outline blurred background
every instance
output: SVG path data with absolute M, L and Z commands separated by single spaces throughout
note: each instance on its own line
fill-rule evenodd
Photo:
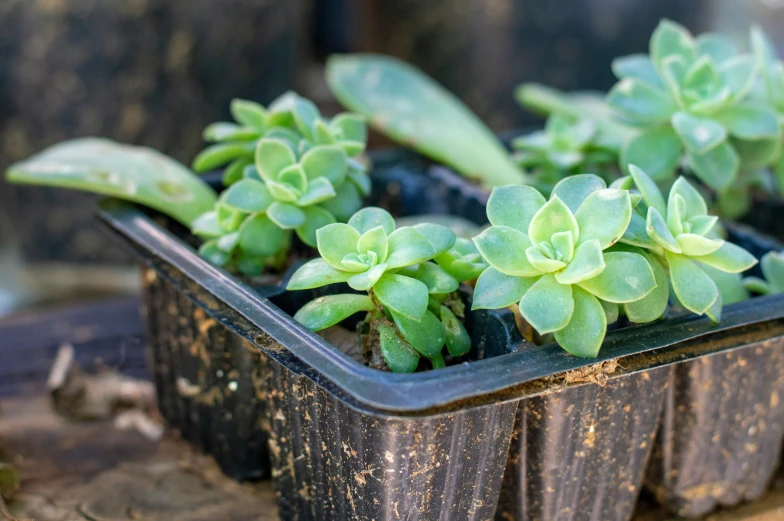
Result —
M 445 0 L 1 0 L 0 5 L 0 169 L 61 140 L 92 135 L 153 147 L 187 164 L 202 147 L 201 131 L 209 122 L 227 119 L 230 99 L 240 97 L 266 103 L 289 88 L 316 101 L 327 115 L 339 110 L 323 80 L 324 58 L 333 53 L 367 51 L 391 54 L 415 64 L 458 95 L 495 130 L 502 131 L 536 123 L 536 118 L 520 109 L 511 96 L 515 85 L 532 80 L 566 90 L 607 90 L 614 82 L 609 63 L 615 56 L 646 51 L 650 33 L 663 16 L 678 21 L 696 33 L 716 29 L 732 35 L 745 48 L 749 24 L 761 23 L 780 47 L 784 46 L 784 0 Z M 0 180 L 0 315 L 41 303 L 111 292 L 133 292 L 138 285 L 131 259 L 92 221 L 94 196 L 37 187 L 11 186 Z M 376 135 L 371 142 L 380 147 L 386 143 Z

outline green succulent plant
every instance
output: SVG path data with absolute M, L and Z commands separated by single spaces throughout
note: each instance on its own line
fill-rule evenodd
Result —
M 612 67 L 619 81 L 608 94 L 607 102 L 628 123 L 641 129 L 641 133 L 627 142 L 621 153 L 621 167 L 635 163 L 657 181 L 668 180 L 684 158 L 688 169 L 706 185 L 719 192 L 731 188 L 739 172 L 766 166 L 775 158 L 780 149 L 781 131 L 776 113 L 769 104 L 750 95 L 757 76 L 757 66 L 754 56 L 739 54 L 730 41 L 721 35 L 709 33 L 694 38 L 684 27 L 664 19 L 651 35 L 649 55 L 634 55 L 616 59 Z
M 448 273 L 460 282 L 470 281 L 476 279 L 488 266 L 482 257 L 473 241 L 464 237 L 458 237 L 453 247 L 447 251 L 435 257 L 435 262 Z
M 784 293 L 784 252 L 769 252 L 760 259 L 760 266 L 764 278 L 752 277 L 747 277 L 742 280 L 748 291 L 763 295 Z
M 305 305 L 294 315 L 296 320 L 313 331 L 318 331 L 334 325 L 359 312 L 367 312 L 377 327 L 380 350 L 389 368 L 396 372 L 410 372 L 416 369 L 421 356 L 428 358 L 435 369 L 444 365 L 442 350 L 445 346 L 452 356 L 460 356 L 470 351 L 470 338 L 457 316 L 461 313 L 460 305 L 454 305 L 454 294 L 460 283 L 431 260 L 451 249 L 455 243 L 455 234 L 444 226 L 428 223 L 396 229 L 395 221 L 385 210 L 368 206 L 351 217 L 347 224 L 334 223 L 317 230 L 317 246 L 321 257 L 308 262 L 298 269 L 287 284 L 287 290 L 305 290 L 343 282 L 362 294 L 340 294 L 321 297 Z
M 604 142 L 595 121 L 588 119 L 580 119 L 573 121 L 556 114 L 549 117 L 543 130 L 534 132 L 517 138 L 511 144 L 516 151 L 512 157 L 521 168 L 528 170 L 534 177 L 533 183 L 540 191 L 549 193 L 557 182 L 570 175 L 590 171 L 598 174 L 609 173 L 617 163 L 617 154 L 612 145 Z
M 151 149 L 120 144 L 107 139 L 95 138 L 81 138 L 57 144 L 23 161 L 13 164 L 6 173 L 8 182 L 53 186 L 107 195 L 142 204 L 159 211 L 188 226 L 203 213 L 214 206 L 217 196 L 213 189 L 192 173 L 188 168 L 171 158 Z
M 348 113 L 339 114 L 330 120 L 324 119 L 315 104 L 293 92 L 287 92 L 274 101 L 268 108 L 251 101 L 236 99 L 231 102 L 231 112 L 235 122 L 220 122 L 209 125 L 204 131 L 204 140 L 214 143 L 200 153 L 193 161 L 193 169 L 198 172 L 204 172 L 225 166 L 223 181 L 227 187 L 245 178 L 259 178 L 257 161 L 260 141 L 273 139 L 286 144 L 300 161 L 300 165 L 309 179 L 324 175 L 311 157 L 322 152 L 334 156 L 330 180 L 335 190 L 334 201 L 324 204 L 343 222 L 361 207 L 361 199 L 370 193 L 370 181 L 365 164 L 360 158 L 366 147 L 367 130 L 363 115 Z M 299 190 L 298 184 L 294 189 Z
M 647 250 L 667 269 L 674 296 L 683 307 L 697 314 L 706 314 L 717 323 L 721 317 L 722 299 L 717 285 L 701 266 L 706 265 L 727 273 L 740 273 L 752 267 L 757 261 L 750 253 L 738 246 L 715 236 L 712 232 L 718 221 L 718 217 L 709 215 L 707 205 L 701 194 L 683 177 L 679 177 L 672 186 L 667 201 L 650 176 L 634 165 L 629 165 L 630 176 L 618 182 L 621 186 L 636 185 L 644 202 L 637 206 L 626 231 L 621 241 Z
M 489 266 L 477 279 L 473 300 L 473 309 L 496 309 L 518 303 L 521 315 L 541 335 L 553 333 L 556 341 L 568 352 L 583 357 L 596 357 L 606 334 L 608 317 L 617 318 L 617 308 L 609 305 L 607 314 L 602 301 L 612 304 L 623 304 L 638 301 L 658 287 L 654 272 L 645 256 L 631 251 L 614 251 L 610 249 L 623 235 L 632 217 L 632 197 L 628 191 L 608 187 L 599 176 L 584 174 L 566 178 L 555 186 L 549 201 L 532 187 L 513 185 L 493 189 L 487 204 L 487 217 L 492 225 L 473 240 Z

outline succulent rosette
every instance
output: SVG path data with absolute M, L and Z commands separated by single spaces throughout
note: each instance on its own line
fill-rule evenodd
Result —
M 445 346 L 452 356 L 461 356 L 470 350 L 470 338 L 458 317 L 462 312 L 462 304 L 453 301 L 460 282 L 430 260 L 449 251 L 455 245 L 455 234 L 439 224 L 421 223 L 414 226 L 397 228 L 394 219 L 385 210 L 370 207 L 359 211 L 349 219 L 348 224 L 334 223 L 317 230 L 317 246 L 321 257 L 310 261 L 298 269 L 288 283 L 287 290 L 305 290 L 343 282 L 359 293 L 330 295 L 319 298 L 307 304 L 296 313 L 295 319 L 313 331 L 318 331 L 334 325 L 359 312 L 370 313 L 378 332 L 381 352 L 389 368 L 397 372 L 410 372 L 416 369 L 421 356 L 428 358 L 435 368 L 444 365 L 442 351 Z
M 629 251 L 606 251 L 623 236 L 632 216 L 632 197 L 628 191 L 607 187 L 604 181 L 596 175 L 584 174 L 570 177 L 557 184 L 548 200 L 532 187 L 517 185 L 495 188 L 487 202 L 487 217 L 492 225 L 473 240 L 489 266 L 477 280 L 473 302 L 473 309 L 496 309 L 518 303 L 521 315 L 539 334 L 553 333 L 556 340 L 567 352 L 584 357 L 596 357 L 606 334 L 608 319 L 602 301 L 613 304 L 623 304 L 638 301 L 653 291 L 657 285 L 653 270 L 645 256 Z

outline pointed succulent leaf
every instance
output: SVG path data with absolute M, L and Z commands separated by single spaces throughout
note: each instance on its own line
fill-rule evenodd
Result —
M 608 95 L 607 100 L 608 105 L 618 111 L 621 115 L 635 123 L 642 124 L 654 124 L 667 122 L 677 107 L 674 102 L 665 91 L 638 80 L 630 78 L 625 78 L 618 82 L 612 89 Z
M 656 283 L 653 271 L 646 258 L 638 254 L 618 251 L 604 253 L 605 269 L 597 276 L 580 282 L 579 286 L 601 299 L 609 302 L 624 303 L 636 301 L 646 296 L 656 287 Z
M 649 175 L 653 180 L 660 181 L 670 178 L 677 166 L 682 153 L 682 145 L 680 139 L 671 127 L 656 127 L 644 130 L 643 132 L 627 141 L 622 149 L 620 159 L 621 165 L 626 169 L 628 165 L 632 164 L 637 166 Z
M 681 248 L 674 236 L 670 231 L 664 218 L 655 208 L 649 206 L 646 227 L 648 235 L 657 243 L 664 248 L 675 253 L 681 253 Z
M 718 221 L 719 217 L 710 215 L 696 215 L 688 218 L 687 222 L 691 227 L 691 233 L 704 236 L 708 234 L 714 227 Z M 687 207 L 688 209 L 688 202 Z
M 564 270 L 555 274 L 556 280 L 561 284 L 575 284 L 597 276 L 605 269 L 605 264 L 601 246 L 598 240 L 592 240 L 583 243 L 578 247 L 572 260 Z
M 279 227 L 264 214 L 256 214 L 246 219 L 239 228 L 239 245 L 245 253 L 262 257 L 271 257 L 278 253 L 284 245 L 286 241 L 286 232 Z
M 274 201 L 268 208 L 266 213 L 270 220 L 271 220 L 281 228 L 285 230 L 296 229 L 305 223 L 306 215 L 301 208 L 291 204 Z
M 730 304 L 740 302 L 749 299 L 750 296 L 744 285 L 742 275 L 735 273 L 727 273 L 707 265 L 699 264 L 700 268 L 715 282 L 719 292 L 721 304 Z M 720 308 L 718 314 L 720 317 Z
M 368 291 L 374 286 L 386 271 L 387 265 L 383 263 L 372 267 L 366 271 L 358 273 L 352 276 L 348 281 L 349 286 L 353 289 L 359 291 Z
M 278 175 L 277 181 L 282 184 L 285 184 L 293 192 L 297 194 L 301 194 L 306 191 L 308 184 L 308 179 L 301 165 L 295 164 L 283 169 Z
M 319 119 L 314 123 L 314 143 L 317 145 L 330 145 L 335 143 L 335 139 L 326 123 L 323 120 Z
M 683 141 L 688 150 L 697 154 L 703 154 L 711 150 L 723 142 L 727 140 L 727 132 L 724 126 L 720 123 L 712 119 L 695 117 L 684 112 L 676 112 L 672 117 L 672 125 L 675 130 Z
M 294 316 L 295 320 L 312 331 L 319 331 L 337 324 L 355 314 L 361 312 L 368 312 L 376 308 L 368 295 L 344 294 L 320 297 L 306 304 Z
M 685 308 L 697 314 L 704 314 L 718 298 L 718 290 L 714 282 L 696 263 L 684 256 L 669 252 L 665 252 L 666 258 L 669 265 L 670 278 L 673 289 L 677 298 Z
M 648 234 L 647 228 L 646 219 L 636 212 L 632 212 L 630 223 L 620 241 L 622 243 L 646 249 L 655 249 L 659 247 L 657 242 Z
M 645 323 L 650 322 L 659 318 L 664 314 L 668 306 L 669 288 L 669 283 L 667 277 L 667 272 L 657 258 L 652 255 L 644 255 L 653 271 L 656 287 L 647 295 L 641 299 L 624 304 L 625 314 L 630 321 L 636 323 Z
M 289 291 L 311 289 L 342 282 L 346 282 L 353 274 L 348 272 L 337 270 L 331 266 L 323 259 L 318 258 L 307 262 L 297 269 L 288 282 L 286 288 Z
M 719 81 L 718 72 L 711 58 L 707 56 L 701 56 L 692 64 L 691 64 L 685 77 L 684 77 L 682 86 L 684 90 L 690 89 L 696 91 L 703 91 L 708 89 Z
M 415 148 L 429 157 L 453 167 L 465 175 L 478 178 L 488 187 L 523 183 L 527 177 L 516 166 L 494 134 L 460 101 L 420 71 L 392 57 L 354 54 L 330 57 L 327 66 L 327 82 L 332 92 L 343 105 L 368 117 L 370 123 L 390 137 Z
M 354 228 L 361 234 L 366 232 L 376 227 L 381 226 L 385 232 L 387 236 L 394 232 L 396 226 L 393 217 L 385 210 L 375 207 L 368 207 L 362 209 L 354 214 L 348 221 L 348 225 Z
M 752 88 L 757 77 L 755 70 L 756 66 L 755 61 L 751 56 L 740 55 L 731 58 L 721 65 L 719 72 L 722 84 L 726 86 L 730 93 L 732 101 L 736 102 L 744 98 Z
M 527 235 L 513 228 L 498 225 L 490 227 L 473 239 L 479 251 L 488 264 L 497 270 L 508 275 L 528 277 L 540 275 L 539 271 L 531 265 L 525 254 L 526 250 L 533 245 Z
M 431 312 L 426 309 L 420 320 L 414 320 L 407 316 L 392 311 L 392 316 L 395 323 L 405 340 L 410 343 L 413 348 L 426 357 L 433 357 L 439 355 L 445 344 L 445 332 L 441 321 Z
M 240 142 L 231 142 L 229 143 L 219 143 L 208 147 L 201 151 L 194 159 L 192 165 L 193 169 L 197 172 L 206 172 L 224 165 L 238 158 L 247 157 L 252 157 L 252 148 L 249 148 L 248 144 Z
M 420 356 L 416 350 L 407 342 L 400 337 L 394 327 L 381 324 L 378 325 L 379 339 L 379 346 L 385 362 L 391 371 L 395 373 L 411 373 L 415 371 L 420 360 Z
M 529 186 L 519 185 L 508 185 L 510 186 L 497 187 L 493 189 L 487 203 L 487 217 L 491 224 L 498 226 L 508 226 L 528 235 L 530 223 L 537 211 L 545 205 L 547 201 L 537 190 Z
M 308 206 L 322 202 L 336 196 L 336 193 L 331 183 L 325 178 L 317 178 L 310 181 L 305 192 L 300 196 L 296 202 L 298 206 Z
M 618 79 L 631 78 L 639 80 L 652 86 L 663 89 L 664 86 L 649 56 L 644 54 L 635 54 L 617 58 L 612 61 L 612 71 Z
M 754 266 L 757 262 L 753 255 L 744 249 L 734 244 L 728 242 L 724 242 L 719 249 L 710 254 L 699 256 L 695 256 L 694 259 L 700 262 L 729 273 L 739 273 L 747 270 Z
M 347 180 L 351 182 L 355 185 L 362 196 L 366 196 L 370 195 L 372 188 L 372 182 L 363 165 L 354 164 L 350 161 L 347 173 Z
M 606 182 L 601 178 L 593 174 L 579 174 L 569 176 L 558 182 L 552 190 L 552 195 L 556 195 L 560 199 L 566 204 L 572 213 L 576 213 L 587 197 L 593 193 L 606 188 Z
M 229 186 L 242 179 L 243 177 L 244 171 L 248 166 L 253 164 L 252 157 L 243 157 L 234 160 L 227 166 L 222 177 L 222 182 L 224 186 Z
M 650 207 L 654 208 L 662 215 L 666 215 L 666 206 L 664 198 L 661 192 L 652 179 L 636 165 L 630 164 L 628 167 L 629 172 L 633 179 L 637 188 L 640 192 L 646 204 Z
M 261 213 L 266 211 L 273 202 L 273 199 L 266 186 L 261 182 L 253 180 L 245 179 L 235 183 L 228 188 L 221 194 L 220 199 L 223 204 L 244 212 L 251 213 Z
M 561 260 L 566 263 L 569 263 L 572 259 L 574 255 L 575 246 L 573 237 L 571 233 L 567 231 L 568 232 L 560 232 L 553 235 L 551 241 L 552 246 L 561 256 Z
M 322 258 L 337 270 L 346 270 L 341 261 L 347 255 L 357 253 L 357 247 L 360 237 L 360 233 L 354 228 L 346 224 L 338 223 L 334 223 L 318 229 L 316 233 L 318 250 Z
M 364 117 L 358 114 L 350 113 L 341 113 L 334 117 L 331 121 L 329 126 L 332 132 L 339 135 L 341 141 L 349 141 L 359 143 L 363 147 L 367 140 L 367 125 Z
M 432 223 L 420 223 L 413 226 L 414 229 L 418 231 L 428 239 L 436 252 L 434 256 L 439 255 L 447 251 L 454 246 L 456 239 L 455 233 L 450 229 L 443 225 Z
M 265 181 L 277 181 L 279 174 L 288 167 L 297 163 L 294 153 L 284 141 L 276 138 L 264 138 L 260 140 L 256 149 L 255 160 L 257 168 Z
M 683 198 L 685 205 L 685 213 L 681 216 L 685 219 L 690 219 L 697 216 L 703 216 L 707 214 L 707 205 L 701 194 L 683 177 L 679 177 L 670 189 L 669 200 L 671 205 L 676 195 Z
M 608 322 L 604 308 L 596 297 L 576 286 L 572 286 L 573 310 L 570 322 L 562 329 L 555 331 L 554 335 L 555 339 L 561 347 L 572 355 L 589 358 L 597 357 L 605 336 Z
M 297 127 L 301 134 L 307 139 L 313 139 L 313 134 L 314 126 L 316 122 L 320 117 L 320 113 L 317 107 L 309 100 L 300 96 L 295 95 L 292 108 L 292 116 Z
M 259 104 L 251 101 L 236 98 L 231 101 L 230 107 L 230 111 L 234 120 L 243 125 L 262 130 L 266 127 L 266 118 L 267 112 L 265 108 Z
M 386 259 L 389 251 L 387 234 L 381 226 L 378 226 L 367 231 L 361 235 L 357 244 L 357 253 L 364 254 L 373 251 L 380 262 L 384 262 Z
M 215 211 L 209 211 L 211 212 L 206 212 L 194 220 L 191 224 L 191 233 L 202 238 L 207 239 L 220 237 L 226 233 L 220 225 Z
M 567 231 L 571 232 L 576 243 L 579 239 L 579 228 L 576 219 L 565 203 L 556 196 L 554 196 L 543 206 L 538 210 L 531 220 L 529 227 L 529 237 L 534 243 L 549 242 L 553 234 L 560 232 Z
M 684 233 L 676 236 L 676 239 L 681 248 L 683 255 L 690 257 L 694 257 L 703 255 L 707 255 L 716 251 L 724 244 L 723 240 L 712 239 L 699 235 L 688 233 Z
M 435 256 L 436 250 L 424 235 L 415 229 L 410 227 L 402 227 L 389 234 L 388 241 L 389 252 L 386 261 L 390 269 L 394 269 L 421 263 L 431 259 Z
M 306 217 L 305 222 L 296 229 L 297 236 L 307 245 L 313 248 L 317 247 L 317 238 L 316 234 L 317 230 L 323 227 L 336 222 L 335 218 L 331 213 L 324 209 L 317 206 L 309 206 L 301 209 Z
M 779 139 L 781 135 L 778 119 L 774 111 L 766 106 L 759 104 L 745 103 L 729 107 L 717 116 L 717 120 L 726 127 L 730 134 L 738 138 L 747 140 Z
M 441 319 L 445 334 L 445 341 L 447 349 L 450 355 L 454 357 L 462 356 L 468 353 L 471 348 L 471 339 L 463 324 L 447 306 L 441 306 Z
M 719 65 L 735 56 L 737 51 L 731 40 L 723 35 L 715 33 L 706 33 L 696 37 L 696 42 L 697 50 L 700 55 L 707 55 L 714 63 Z
M 669 231 L 676 237 L 684 232 L 683 221 L 686 210 L 685 208 L 686 204 L 684 199 L 678 194 L 673 195 L 671 190 L 668 203 L 666 220 Z
M 688 63 L 692 62 L 696 56 L 696 46 L 693 38 L 689 32 L 682 26 L 665 18 L 658 25 L 652 34 L 649 45 L 651 57 L 654 63 L 660 64 L 664 57 L 675 55 L 683 57 Z
M 698 154 L 688 151 L 687 156 L 689 167 L 700 180 L 710 187 L 716 190 L 720 190 L 730 185 L 737 176 L 739 165 L 739 158 L 737 153 L 729 143 L 724 142 L 704 154 Z
M 475 286 L 472 305 L 472 309 L 499 309 L 519 302 L 528 289 L 537 281 L 539 277 L 523 277 L 506 275 L 490 266 L 479 275 Z
M 580 231 L 578 244 L 593 240 L 598 240 L 602 250 L 618 241 L 623 235 L 629 224 L 631 218 L 632 210 L 630 197 L 628 192 L 614 189 L 603 189 L 591 193 L 580 206 L 575 215 Z
M 688 63 L 682 56 L 672 55 L 664 58 L 659 67 L 661 74 L 670 96 L 674 99 L 679 106 L 684 106 L 684 97 L 682 91 L 682 86 L 689 69 Z
M 543 276 L 526 291 L 519 304 L 521 314 L 532 327 L 540 334 L 544 334 L 559 330 L 566 326 L 571 319 L 574 307 L 574 301 L 572 295 L 572 286 L 559 284 L 551 273 Z
M 373 291 L 381 303 L 395 313 L 415 321 L 421 320 L 427 308 L 428 300 L 428 293 L 427 286 L 419 280 L 401 275 L 385 273 L 373 287 Z
M 245 126 L 241 126 L 234 123 L 222 122 L 217 122 L 209 125 L 205 128 L 202 134 L 203 139 L 208 142 L 237 141 L 246 141 L 255 139 L 259 137 L 260 133 L 259 129 Z
M 525 250 L 525 255 L 529 263 L 540 273 L 551 273 L 562 269 L 566 266 L 565 262 L 547 256 L 541 251 L 540 247 L 532 246 Z
M 332 145 L 321 145 L 311 149 L 302 156 L 300 162 L 307 175 L 308 179 L 314 179 L 319 177 L 323 177 L 329 180 L 333 186 L 337 186 L 344 182 L 348 169 L 348 161 L 345 152 L 339 147 Z

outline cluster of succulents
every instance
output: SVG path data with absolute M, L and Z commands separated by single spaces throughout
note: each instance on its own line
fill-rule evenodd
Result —
M 432 260 L 452 250 L 456 240 L 455 233 L 442 225 L 427 223 L 396 228 L 396 223 L 389 213 L 379 208 L 367 207 L 354 214 L 346 224 L 334 223 L 317 230 L 317 245 L 320 258 L 309 261 L 297 270 L 288 282 L 287 289 L 291 291 L 317 288 L 343 282 L 360 294 L 352 293 L 329 295 L 318 298 L 303 306 L 294 318 L 313 331 L 318 331 L 334 325 L 357 313 L 366 312 L 379 340 L 379 349 L 388 367 L 395 372 L 411 372 L 417 368 L 421 357 L 427 358 L 435 369 L 444 365 L 443 349 L 456 358 L 466 354 L 471 348 L 470 336 L 456 314 L 462 314 L 461 300 L 454 295 L 459 285 L 458 281 Z
M 205 140 L 216 142 L 199 154 L 194 161 L 194 170 L 205 171 L 225 165 L 223 181 L 228 188 L 221 194 L 213 209 L 198 218 L 191 227 L 192 233 L 205 240 L 199 251 L 215 265 L 229 267 L 249 276 L 261 273 L 267 265 L 280 266 L 287 256 L 293 231 L 307 246 L 316 246 L 316 230 L 325 225 L 346 220 L 362 206 L 362 198 L 370 193 L 370 180 L 360 156 L 365 151 L 367 132 L 363 117 L 345 112 L 328 121 L 323 119 L 313 103 L 289 91 L 265 109 L 260 104 L 235 99 L 230 108 L 236 123 L 213 123 L 204 130 Z

